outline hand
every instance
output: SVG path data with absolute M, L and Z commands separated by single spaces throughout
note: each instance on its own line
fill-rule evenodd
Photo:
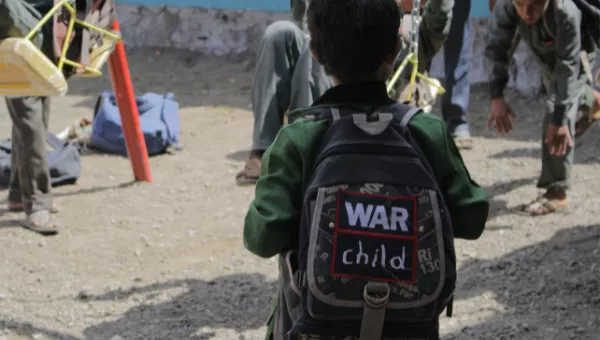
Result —
M 490 13 L 493 13 L 493 10 L 495 6 L 496 0 L 489 0 L 489 5 Z
M 573 140 L 571 136 L 569 131 L 569 127 L 566 125 L 557 126 L 551 123 L 547 128 L 546 133 L 546 139 L 543 141 L 548 145 L 550 154 L 557 156 L 561 156 L 565 154 L 568 147 L 573 147 Z
M 509 134 L 512 130 L 512 125 L 511 121 L 515 119 L 515 115 L 509 105 L 505 102 L 503 98 L 492 99 L 491 108 L 491 112 L 490 117 L 488 121 L 488 128 L 492 128 L 492 126 L 495 126 L 499 135 Z

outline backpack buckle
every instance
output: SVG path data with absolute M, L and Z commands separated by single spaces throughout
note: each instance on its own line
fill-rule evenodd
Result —
M 299 270 L 294 274 L 295 284 L 295 285 L 301 289 L 302 289 L 306 288 L 307 284 L 307 279 L 305 271 Z
M 364 289 L 363 295 L 365 302 L 359 340 L 376 340 L 381 339 L 383 328 L 387 303 L 389 302 L 390 292 L 390 288 L 388 284 L 384 282 L 379 282 L 369 281 Z

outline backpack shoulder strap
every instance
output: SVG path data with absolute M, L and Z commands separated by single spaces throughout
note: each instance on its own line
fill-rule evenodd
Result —
M 301 109 L 292 111 L 288 113 L 288 117 L 293 119 L 302 118 L 314 120 L 338 120 L 340 117 L 339 112 L 339 108 L 335 106 L 323 105 L 318 105 L 305 109 Z
M 391 105 L 380 109 L 380 111 L 384 111 L 388 112 L 393 115 L 393 116 L 400 124 L 401 128 L 407 128 L 409 123 L 414 116 L 419 113 L 422 112 L 422 108 L 410 106 L 402 103 L 395 103 Z

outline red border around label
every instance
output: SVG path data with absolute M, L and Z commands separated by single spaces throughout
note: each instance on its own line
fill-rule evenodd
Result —
M 417 226 L 417 201 L 418 197 L 414 196 L 392 196 L 370 193 L 361 193 L 351 192 L 341 189 L 336 194 L 336 218 L 333 239 L 332 259 L 330 269 L 330 276 L 342 277 L 375 281 L 398 282 L 412 284 L 416 282 L 417 262 L 418 233 Z M 334 271 L 336 257 L 337 237 L 338 233 L 361 235 L 369 237 L 374 237 L 387 239 L 412 240 L 414 245 L 413 250 L 413 269 L 411 281 L 401 280 L 375 278 L 358 275 L 340 274 Z M 353 230 L 344 230 L 339 227 L 340 205 L 340 196 L 342 193 L 350 196 L 373 197 L 382 198 L 390 200 L 404 200 L 413 202 L 413 236 L 391 235 L 384 235 L 376 233 Z

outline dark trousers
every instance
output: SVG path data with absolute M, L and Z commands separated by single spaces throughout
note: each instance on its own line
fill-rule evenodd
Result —
M 322 67 L 311 55 L 308 46 L 308 38 L 305 34 L 297 25 L 290 21 L 277 21 L 267 27 L 259 47 L 252 96 L 254 124 L 252 151 L 265 151 L 274 140 L 282 125 L 285 112 L 297 109 L 307 108 L 333 84 L 330 77 L 326 75 Z
M 30 214 L 36 211 L 48 209 L 52 206 L 51 197 L 51 186 L 49 170 L 46 155 L 46 136 L 50 111 L 50 97 L 13 97 L 5 99 L 13 125 L 12 134 L 11 173 L 8 201 L 12 203 L 24 203 L 25 213 Z
M 454 137 L 469 136 L 469 125 L 467 119 L 467 114 L 470 97 L 470 84 L 468 74 L 470 63 L 470 42 L 471 20 L 471 0 L 455 0 L 449 35 L 444 46 L 445 87 L 446 91 L 442 99 L 442 112 L 443 118 L 447 125 L 449 131 Z

